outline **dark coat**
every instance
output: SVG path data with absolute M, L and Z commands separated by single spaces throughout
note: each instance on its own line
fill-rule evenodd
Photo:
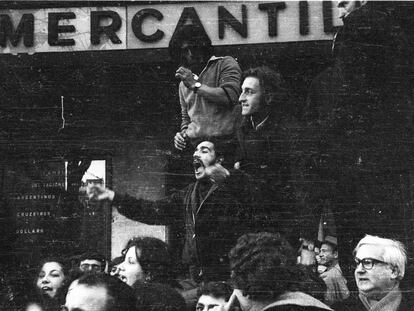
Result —
M 153 201 L 134 198 L 128 195 L 122 195 L 116 194 L 113 203 L 120 213 L 131 219 L 154 225 L 172 225 L 177 233 L 176 237 L 182 250 L 182 261 L 185 267 L 196 269 L 196 275 L 202 271 L 203 279 L 208 280 L 224 280 L 229 277 L 228 262 L 228 253 L 235 244 L 239 236 L 250 231 L 247 227 L 250 221 L 243 200 L 243 190 L 236 191 L 238 185 L 246 185 L 236 177 L 227 182 L 220 184 L 204 184 L 199 181 L 190 184 L 186 187 L 161 200 Z M 249 194 L 245 193 L 248 199 Z M 192 250 L 196 249 L 196 253 Z
M 333 209 L 338 230 L 337 235 L 341 264 L 345 267 L 350 266 L 353 259 L 351 255 L 353 248 L 365 234 L 391 236 L 399 240 L 409 239 L 412 227 L 408 220 L 411 213 L 410 204 L 410 176 L 413 163 L 413 136 L 412 76 L 412 51 L 401 28 L 386 7 L 392 2 L 368 1 L 365 5 L 349 14 L 344 20 L 344 25 L 337 36 L 336 47 L 335 64 L 318 76 L 312 84 L 309 96 L 309 112 L 311 126 L 318 129 L 321 160 L 318 180 L 324 181 L 319 190 L 314 193 L 320 196 L 319 201 Z M 347 274 L 352 271 L 343 271 Z
M 241 163 L 240 169 L 252 177 L 252 184 L 255 206 L 256 227 L 263 231 L 272 231 L 276 230 L 283 234 L 293 244 L 297 243 L 300 230 L 308 228 L 309 224 L 299 220 L 309 220 L 311 213 L 305 211 L 304 207 L 307 190 L 305 186 L 305 177 L 312 155 L 312 148 L 307 144 L 311 141 L 305 138 L 305 130 L 295 118 L 286 116 L 282 117 L 278 114 L 271 113 L 263 125 L 254 129 L 249 118 L 245 118 L 237 133 L 239 144 L 235 161 Z M 317 227 L 318 220 L 312 222 L 312 226 Z M 300 217 L 303 213 L 307 217 Z
M 341 302 L 339 302 L 333 305 L 332 308 L 337 311 L 366 311 L 365 307 L 359 298 L 357 293 L 354 293 L 347 299 Z M 414 305 L 414 301 L 412 297 L 412 293 L 403 293 L 402 300 L 399 308 L 398 311 L 409 311 L 413 310 Z

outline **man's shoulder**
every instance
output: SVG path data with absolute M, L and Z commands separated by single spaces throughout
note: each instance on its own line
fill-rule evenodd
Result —
M 412 310 L 412 309 L 414 305 L 414 290 L 409 290 L 407 291 L 403 291 L 402 294 L 402 300 L 399 308 L 398 311 L 405 311 Z
M 325 273 L 331 277 L 342 277 L 342 271 L 336 266 L 332 266 L 328 268 L 324 273 Z
M 358 293 L 352 293 L 348 298 L 340 302 L 335 303 L 331 308 L 337 311 L 358 311 L 365 310 L 365 308 L 362 303 L 358 296 Z
M 230 56 L 212 56 L 209 61 L 208 63 L 211 64 L 220 64 L 230 66 L 240 67 L 237 61 L 234 57 Z

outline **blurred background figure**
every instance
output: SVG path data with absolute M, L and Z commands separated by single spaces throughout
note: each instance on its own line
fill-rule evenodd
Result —
M 320 247 L 319 254 L 317 257 L 319 266 L 318 267 L 318 272 L 320 272 L 320 276 L 325 283 L 327 288 L 324 299 L 324 302 L 328 305 L 332 305 L 333 303 L 342 301 L 348 298 L 350 293 L 348 288 L 346 279 L 342 276 L 342 271 L 339 265 L 338 261 L 337 238 L 330 236 L 326 236 Z
M 104 256 L 96 252 L 87 252 L 80 255 L 79 260 L 79 269 L 84 272 L 104 272 L 105 270 L 106 264 L 106 260 Z

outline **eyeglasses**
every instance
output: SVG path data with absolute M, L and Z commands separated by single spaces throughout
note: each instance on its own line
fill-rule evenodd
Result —
M 81 264 L 80 266 L 81 270 L 86 271 L 92 270 L 93 271 L 101 271 L 101 265 L 93 264 L 89 264 L 85 263 L 87 264 Z
M 361 259 L 357 258 L 354 258 L 355 264 L 355 268 L 357 268 L 358 267 L 360 263 L 362 263 L 362 267 L 366 270 L 371 270 L 374 266 L 374 265 L 382 263 L 382 264 L 386 264 L 389 265 L 386 262 L 371 258 L 365 258 Z

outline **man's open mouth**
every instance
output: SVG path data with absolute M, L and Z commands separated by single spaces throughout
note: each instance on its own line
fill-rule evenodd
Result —
M 201 168 L 204 168 L 204 165 L 202 161 L 198 158 L 193 158 L 193 164 L 192 162 L 195 171 L 197 171 Z

